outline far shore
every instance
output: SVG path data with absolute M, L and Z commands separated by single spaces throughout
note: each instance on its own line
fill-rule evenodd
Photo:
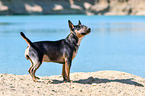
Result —
M 0 15 L 47 15 L 58 14 L 56 15 L 63 14 L 78 14 L 95 15 L 145 15 L 145 8 L 144 3 L 145 5 L 145 0 L 42 0 L 20 0 L 1 0 L 0 3 Z

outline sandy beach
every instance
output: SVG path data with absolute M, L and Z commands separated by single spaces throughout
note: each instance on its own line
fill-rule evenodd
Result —
M 63 83 L 62 81 L 62 77 L 61 75 L 53 76 L 40 77 L 40 81 L 35 83 L 36 82 L 33 82 L 30 76 L 31 75 L 22 75 L 4 74 L 0 74 L 0 96 L 145 96 L 145 78 L 144 78 L 127 73 L 123 72 L 115 71 L 98 71 L 96 72 L 91 72 L 85 73 L 81 72 L 77 73 L 71 73 L 71 83 Z

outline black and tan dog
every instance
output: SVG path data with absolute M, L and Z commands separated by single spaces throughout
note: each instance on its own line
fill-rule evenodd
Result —
M 43 61 L 44 62 L 55 62 L 63 64 L 62 74 L 63 76 L 63 80 L 66 81 L 70 81 L 70 75 L 69 77 L 70 71 L 70 69 L 72 61 L 76 55 L 77 53 L 78 48 L 83 37 L 88 34 L 90 33 L 91 29 L 84 25 L 81 25 L 81 23 L 79 20 L 79 24 L 75 26 L 75 24 L 74 26 L 70 20 L 68 20 L 70 30 L 70 34 L 64 39 L 57 41 L 47 41 L 33 42 L 33 43 L 23 34 L 25 33 L 20 32 L 21 35 L 28 44 L 28 46 L 25 52 L 25 57 L 30 60 L 31 64 L 31 66 L 28 71 L 32 77 L 33 80 L 36 81 L 39 79 L 39 78 L 35 76 L 35 73 L 38 68 L 39 68 Z

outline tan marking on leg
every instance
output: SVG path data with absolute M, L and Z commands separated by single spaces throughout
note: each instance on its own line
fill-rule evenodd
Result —
M 62 72 L 63 80 L 64 82 L 66 79 L 66 75 L 65 68 L 65 64 L 63 64 Z
M 70 73 L 70 67 L 67 62 L 66 60 L 65 62 L 65 66 L 66 78 L 69 83 L 70 81 L 70 75 L 69 77 Z

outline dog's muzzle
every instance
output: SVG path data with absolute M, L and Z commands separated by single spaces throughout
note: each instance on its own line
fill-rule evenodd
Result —
M 90 33 L 91 31 L 91 29 L 89 27 L 85 33 L 81 33 L 82 35 L 86 35 Z

